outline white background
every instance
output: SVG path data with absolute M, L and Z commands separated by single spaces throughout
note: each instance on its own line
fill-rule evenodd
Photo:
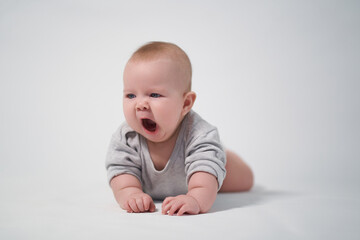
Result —
M 333 199 L 348 196 L 352 205 L 345 215 L 351 219 L 350 225 L 320 216 L 318 220 L 333 223 L 325 227 L 337 226 L 339 236 L 346 232 L 350 237 L 359 236 L 359 231 L 351 227 L 359 224 L 360 203 L 351 196 L 359 196 L 360 168 L 360 46 L 360 1 L 128 1 L 0 1 L 0 234 L 10 239 L 20 237 L 46 238 L 50 232 L 54 236 L 84 236 L 75 234 L 77 228 L 56 228 L 56 216 L 47 213 L 54 211 L 58 213 L 75 209 L 89 202 L 99 209 L 111 207 L 110 215 L 116 212 L 110 190 L 107 185 L 104 159 L 111 135 L 124 119 L 122 112 L 122 73 L 124 65 L 134 50 L 148 41 L 169 41 L 177 44 L 187 52 L 193 64 L 193 89 L 198 95 L 194 110 L 219 129 L 221 138 L 225 146 L 239 153 L 252 168 L 255 174 L 256 184 L 254 195 L 249 195 L 249 206 L 254 196 L 263 197 L 268 193 L 325 193 Z M 315 236 L 319 228 L 304 227 L 298 231 L 308 237 Z M 293 236 L 293 232 L 283 235 L 275 228 L 267 237 Z M 255 237 L 255 229 L 249 227 L 245 235 Z M 344 216 L 340 208 L 333 217 Z M 303 221 L 314 218 L 311 212 Z M 325 198 L 317 203 L 324 207 Z M 75 219 L 68 214 L 64 219 Z M 145 221 L 152 221 L 148 214 Z

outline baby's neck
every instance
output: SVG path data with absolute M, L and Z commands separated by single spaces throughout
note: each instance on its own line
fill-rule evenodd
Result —
M 147 143 L 152 162 L 153 162 L 155 169 L 159 171 L 165 168 L 166 165 L 170 158 L 175 146 L 178 135 L 179 135 L 180 127 L 179 127 L 173 135 L 167 140 L 163 142 L 152 142 L 147 140 Z

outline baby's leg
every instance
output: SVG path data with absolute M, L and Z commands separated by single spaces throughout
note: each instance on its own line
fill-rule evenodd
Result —
M 219 192 L 235 192 L 246 191 L 250 190 L 253 185 L 253 175 L 252 171 L 249 167 L 238 155 L 231 151 L 226 150 L 226 154 L 227 160 L 226 167 L 227 173 L 222 186 Z

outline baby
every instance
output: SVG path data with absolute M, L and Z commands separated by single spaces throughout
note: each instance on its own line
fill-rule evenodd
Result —
M 253 175 L 251 169 L 233 152 L 225 151 L 221 145 L 217 129 L 208 123 L 192 110 L 197 95 L 191 90 L 191 82 L 192 70 L 190 61 L 186 53 L 175 44 L 163 42 L 151 42 L 139 48 L 131 57 L 125 67 L 123 78 L 123 109 L 126 120 L 113 135 L 106 158 L 106 167 L 110 184 L 116 200 L 121 207 L 129 212 L 155 212 L 155 207 L 153 199 L 164 200 L 162 206 L 162 213 L 171 215 L 196 214 L 207 212 L 214 203 L 218 191 L 224 192 L 247 191 L 253 186 Z

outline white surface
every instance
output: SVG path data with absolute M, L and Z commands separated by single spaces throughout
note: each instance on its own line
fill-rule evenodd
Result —
M 134 239 L 148 238 L 153 239 L 213 239 L 225 237 L 231 239 L 358 239 L 360 218 L 358 213 L 360 205 L 359 194 L 346 192 L 324 192 L 285 190 L 272 190 L 258 185 L 249 193 L 219 194 L 217 199 L 212 209 L 209 213 L 201 215 L 180 217 L 163 215 L 159 212 L 142 214 L 129 214 L 120 209 L 113 201 L 112 197 L 103 185 L 91 184 L 85 184 L 82 186 L 74 187 L 70 185 L 65 189 L 21 190 L 22 194 L 15 194 L 9 189 L 4 200 L 2 196 L 1 213 L 1 239 L 117 239 L 121 238 Z M 162 203 L 156 202 L 156 208 L 160 209 Z
M 220 1 L 146 1 L 37 1 L 2 1 L 0 6 L 0 239 L 110 239 L 148 237 L 162 239 L 176 239 L 232 236 L 239 239 L 359 239 L 360 211 L 359 193 L 360 171 L 360 71 L 358 67 L 360 60 L 360 3 L 355 1 Z M 104 158 L 111 134 L 124 119 L 121 108 L 121 72 L 128 57 L 139 45 L 152 40 L 174 41 L 188 53 L 194 68 L 193 88 L 199 95 L 194 109 L 219 128 L 222 139 L 226 146 L 238 152 L 251 166 L 255 172 L 256 186 L 250 193 L 220 194 L 211 212 L 197 216 L 175 217 L 163 216 L 158 212 L 151 214 L 126 214 L 116 206 L 106 181 Z

